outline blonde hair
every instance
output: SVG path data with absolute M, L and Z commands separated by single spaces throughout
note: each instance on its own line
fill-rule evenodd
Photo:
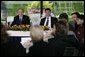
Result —
M 43 39 L 43 30 L 38 26 L 34 26 L 30 27 L 30 33 L 31 37 L 34 42 L 37 41 L 39 41 Z

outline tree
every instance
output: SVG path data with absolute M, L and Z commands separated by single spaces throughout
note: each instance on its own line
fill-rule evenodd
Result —
M 30 4 L 28 4 L 28 9 L 32 9 L 32 8 L 36 9 L 40 9 L 40 2 L 38 1 L 34 1 Z M 54 8 L 53 3 L 50 3 L 50 1 L 44 1 L 43 4 L 43 8 L 51 8 L 49 9 L 53 10 L 53 6 Z
M 75 11 L 82 12 L 83 14 L 84 10 L 84 5 L 81 3 L 73 3 L 73 10 Z
M 28 8 L 27 6 L 28 10 L 31 9 L 40 9 L 40 2 L 38 1 L 33 1 L 32 3 L 28 4 Z

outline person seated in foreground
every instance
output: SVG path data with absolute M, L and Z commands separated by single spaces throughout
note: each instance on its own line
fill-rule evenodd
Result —
M 66 28 L 68 31 L 69 29 L 68 18 L 69 20 L 67 13 L 61 13 L 59 16 L 59 20 L 57 21 L 62 22 L 64 23 L 62 23 Z
M 29 48 L 29 51 L 28 56 L 50 56 L 52 54 L 49 54 L 49 51 L 52 52 L 49 50 L 48 49 L 47 45 L 48 46 L 47 42 L 44 42 L 43 39 L 44 35 L 43 34 L 43 30 L 38 26 L 34 26 L 30 28 L 30 34 L 32 39 L 33 45 L 33 46 Z
M 53 51 L 54 55 L 55 56 L 63 56 L 64 52 L 66 47 L 77 47 L 75 48 L 80 49 L 80 47 L 79 43 L 75 38 L 74 36 L 74 38 L 72 37 L 70 38 L 67 34 L 68 30 L 64 29 L 67 28 L 59 22 L 55 24 L 54 27 L 52 34 L 54 35 L 54 38 L 48 40 L 49 45 L 47 46 L 51 47 L 49 48 L 55 50 Z
M 22 43 L 11 42 L 9 37 L 7 33 L 6 32 L 6 27 L 3 27 L 5 26 L 1 24 L 1 56 L 26 56 L 26 51 L 21 44 Z

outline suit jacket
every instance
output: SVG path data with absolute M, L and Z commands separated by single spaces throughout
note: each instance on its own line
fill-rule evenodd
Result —
M 76 47 L 78 50 L 82 48 L 82 45 L 81 47 L 79 43 L 73 35 L 68 35 L 66 36 L 57 36 L 53 38 L 48 40 L 50 49 L 54 51 L 51 52 L 54 53 L 55 56 L 63 56 L 64 52 L 65 52 L 65 48 L 68 47 Z
M 51 17 L 51 26 L 53 29 L 53 25 L 57 22 L 58 22 L 57 18 L 53 17 Z M 46 18 L 46 17 L 42 19 L 41 20 L 40 25 L 44 25 Z
M 10 41 L 6 43 L 2 43 L 1 46 L 1 56 L 26 56 L 26 49 L 20 44 L 22 43 L 17 42 L 19 43 L 15 42 L 12 42 Z
M 51 56 L 52 54 L 51 53 L 49 54 L 49 50 L 50 52 L 52 51 L 47 49 L 50 48 L 46 45 L 48 44 L 42 40 L 40 41 L 39 41 L 33 44 L 33 46 L 29 48 L 29 52 L 28 55 L 31 56 Z
M 69 30 L 72 30 L 74 33 L 78 27 L 77 23 L 73 21 L 70 21 L 69 24 Z
M 24 15 L 23 14 L 22 22 L 20 22 L 19 17 L 18 15 L 14 17 L 14 20 L 11 25 L 12 26 L 16 24 L 16 25 L 25 24 L 23 25 L 27 24 L 30 25 L 30 20 L 28 16 Z
M 68 46 L 70 45 L 62 40 L 63 37 L 56 37 L 48 40 L 49 44 L 48 45 L 50 49 L 51 50 L 53 51 L 51 51 L 53 55 L 54 52 L 54 56 L 63 56 L 64 51 L 67 46 Z

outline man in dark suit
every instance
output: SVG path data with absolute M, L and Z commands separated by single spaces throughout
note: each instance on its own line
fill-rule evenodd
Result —
M 46 14 L 45 18 L 41 19 L 40 25 L 48 26 L 49 28 L 53 28 L 53 25 L 58 21 L 57 18 L 51 16 L 51 10 L 48 8 L 46 8 L 45 11 Z
M 14 21 L 12 22 L 11 26 L 16 25 L 22 25 L 20 24 L 26 25 L 30 25 L 30 20 L 28 16 L 24 15 L 24 11 L 22 8 L 18 9 L 18 13 L 17 11 L 18 15 L 14 17 Z M 16 42 L 20 42 L 21 41 L 21 37 L 11 37 L 13 38 L 12 41 Z
M 27 25 L 25 24 L 30 25 L 30 21 L 29 17 L 23 14 L 24 12 L 24 10 L 20 8 L 18 11 L 18 15 L 14 17 L 14 21 L 12 22 L 11 26 L 16 25 L 20 25 L 21 24 L 25 25 Z

